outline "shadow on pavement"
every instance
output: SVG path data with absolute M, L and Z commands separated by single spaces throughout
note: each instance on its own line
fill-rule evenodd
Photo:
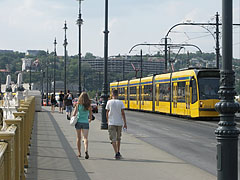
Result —
M 49 111 L 48 113 L 49 117 L 53 124 L 56 132 L 59 138 L 63 148 L 66 153 L 67 156 L 70 161 L 69 161 L 75 173 L 77 179 L 82 179 L 86 180 L 90 179 L 87 172 L 85 170 L 80 162 L 71 146 L 65 136 L 62 132 L 58 124 L 55 119 Z M 72 158 L 75 157 L 77 158 Z

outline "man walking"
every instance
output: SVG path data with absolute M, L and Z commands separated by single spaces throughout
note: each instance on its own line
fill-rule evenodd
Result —
M 63 103 L 64 95 L 62 91 L 60 91 L 59 98 L 59 113 L 63 113 Z
M 112 99 L 107 102 L 106 109 L 106 116 L 108 124 L 108 127 L 109 137 L 111 141 L 115 154 L 115 159 L 119 159 L 121 158 L 120 149 L 120 143 L 121 139 L 122 127 L 125 129 L 127 129 L 126 119 L 124 109 L 126 108 L 121 100 L 118 100 L 118 90 L 114 90 L 113 89 L 112 94 L 113 99 Z
M 67 93 L 64 98 L 64 104 L 66 108 L 67 119 L 70 120 L 71 118 L 72 109 L 73 103 L 72 104 L 73 96 L 70 92 L 70 90 L 68 90 Z

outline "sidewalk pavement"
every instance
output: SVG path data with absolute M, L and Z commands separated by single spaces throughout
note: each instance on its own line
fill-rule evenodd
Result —
M 100 121 L 97 119 L 91 122 L 89 134 L 89 152 L 90 158 L 86 160 L 83 156 L 80 158 L 76 157 L 77 152 L 75 127 L 70 126 L 65 114 L 60 114 L 56 109 L 55 113 L 51 113 L 49 107 L 44 107 L 42 112 L 37 112 L 35 119 L 32 137 L 32 142 L 29 159 L 29 167 L 27 170 L 27 179 L 52 180 L 86 180 L 90 179 L 95 180 L 165 180 L 215 180 L 216 177 L 177 158 L 138 139 L 127 133 L 123 133 L 121 148 L 121 154 L 123 155 L 123 159 L 119 160 L 115 160 L 113 150 L 108 138 L 108 132 L 105 130 L 100 130 Z M 84 155 L 84 148 L 82 143 L 82 155 Z

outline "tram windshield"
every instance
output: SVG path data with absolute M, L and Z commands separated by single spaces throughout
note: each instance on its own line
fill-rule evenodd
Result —
M 199 94 L 200 100 L 211 99 L 219 99 L 218 91 L 219 89 L 219 78 L 212 77 L 210 78 L 199 78 L 198 82 L 199 84 Z

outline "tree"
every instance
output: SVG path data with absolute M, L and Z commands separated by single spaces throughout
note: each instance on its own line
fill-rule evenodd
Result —
M 93 53 L 88 52 L 85 54 L 85 59 L 95 59 L 97 57 L 92 54 Z

